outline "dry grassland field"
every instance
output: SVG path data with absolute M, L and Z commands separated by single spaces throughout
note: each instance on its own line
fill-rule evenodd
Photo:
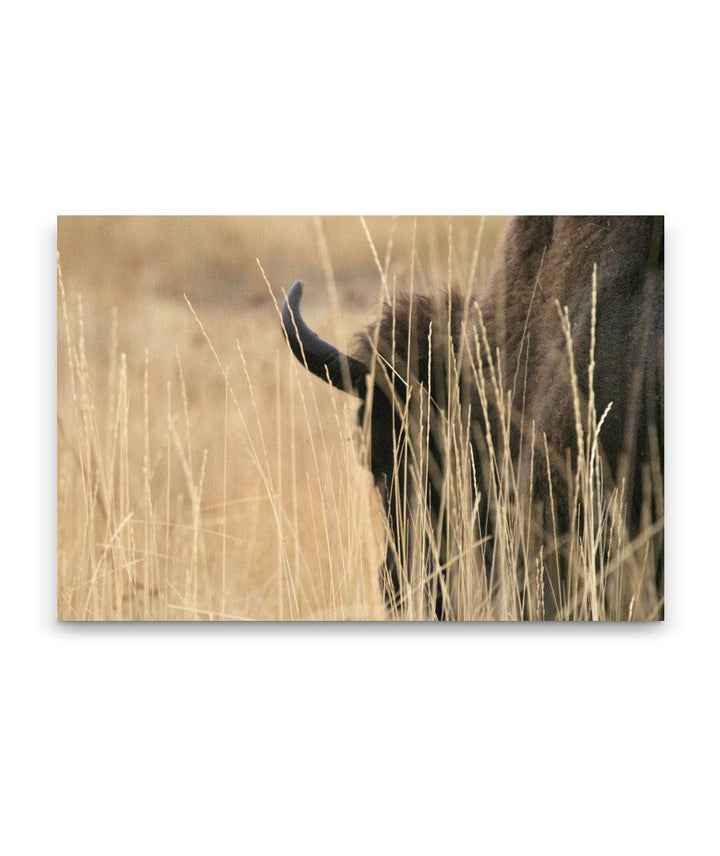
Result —
M 537 498 L 522 499 L 519 473 L 488 443 L 495 480 L 483 484 L 481 501 L 468 486 L 463 455 L 473 438 L 449 424 L 443 492 L 443 520 L 438 524 L 416 501 L 403 496 L 404 518 L 414 531 L 397 563 L 408 593 L 401 605 L 386 606 L 381 576 L 391 532 L 370 472 L 360 463 L 367 448 L 357 425 L 358 400 L 312 376 L 292 355 L 282 331 L 279 308 L 292 283 L 304 281 L 303 315 L 310 328 L 346 352 L 352 349 L 353 335 L 373 322 L 383 297 L 393 303 L 410 290 L 444 304 L 449 283 L 463 295 L 483 293 L 507 218 L 387 217 L 296 218 L 246 217 L 60 217 L 58 221 L 58 617 L 63 620 L 368 620 L 437 618 L 432 598 L 444 594 L 453 609 L 442 617 L 470 620 L 573 619 L 659 619 L 663 610 L 662 591 L 653 569 L 662 559 L 662 462 L 652 442 L 638 530 L 630 532 L 622 485 L 607 489 L 601 463 L 604 414 L 588 406 L 568 373 L 568 413 L 576 414 L 583 443 L 568 450 L 567 506 L 574 510 L 570 534 L 561 540 Z M 482 502 L 494 522 L 494 545 L 477 524 Z M 476 355 L 489 368 L 497 355 L 478 338 Z M 569 350 L 588 347 L 574 339 L 571 317 L 566 331 Z M 428 423 L 420 405 L 419 434 L 429 438 Z M 421 451 L 410 467 L 428 468 Z M 560 553 L 568 558 L 568 572 L 560 574 Z M 544 454 L 532 463 L 536 471 L 546 466 Z M 420 580 L 417 568 L 435 568 Z M 430 599 L 426 577 L 434 580 Z

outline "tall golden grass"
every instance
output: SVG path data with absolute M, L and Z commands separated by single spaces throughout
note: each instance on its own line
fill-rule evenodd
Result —
M 342 342 L 369 317 L 374 297 L 394 299 L 403 283 L 426 291 L 439 282 L 458 282 L 467 294 L 482 284 L 502 221 L 465 223 L 421 231 L 410 219 L 398 229 L 392 219 L 354 222 L 355 241 L 342 240 L 347 221 L 257 221 L 257 261 L 242 300 L 222 299 L 225 278 L 234 276 L 226 265 L 212 287 L 202 290 L 203 270 L 188 281 L 184 300 L 168 299 L 167 277 L 188 269 L 187 233 L 206 236 L 203 253 L 211 260 L 220 245 L 228 258 L 227 228 L 236 229 L 237 221 L 179 221 L 122 219 L 99 222 L 66 222 L 58 267 L 58 616 L 65 620 L 340 620 L 427 619 L 432 617 L 419 568 L 435 567 L 434 585 L 452 586 L 453 617 L 464 620 L 576 619 L 656 619 L 663 605 L 651 571 L 661 523 L 650 516 L 652 492 L 658 493 L 657 472 L 648 473 L 644 531 L 632 541 L 628 537 L 622 491 L 604 494 L 598 450 L 604 416 L 590 406 L 584 420 L 574 368 L 567 381 L 573 384 L 578 466 L 568 479 L 569 507 L 576 509 L 569 538 L 570 572 L 562 594 L 549 609 L 558 532 L 537 532 L 537 502 L 523 491 L 504 448 L 510 445 L 509 414 L 500 437 L 490 438 L 485 491 L 493 510 L 495 542 L 492 558 L 478 526 L 467 456 L 471 437 L 452 396 L 448 398 L 441 491 L 445 509 L 439 523 L 413 494 L 400 498 L 412 534 L 398 563 L 408 596 L 400 612 L 387 614 L 377 573 L 389 533 L 369 474 L 357 460 L 355 402 L 310 377 L 290 354 L 280 332 L 276 302 L 292 280 L 276 257 L 284 234 L 298 255 L 313 259 L 309 269 L 325 281 L 326 303 L 308 307 L 314 326 L 334 330 L 327 337 Z M 420 482 L 428 477 L 429 398 L 420 396 L 402 415 L 415 441 L 409 457 L 396 445 L 396 458 Z M 487 409 L 486 374 L 497 402 L 508 397 L 483 330 L 469 341 L 475 365 L 486 365 L 475 377 L 482 406 Z M 338 270 L 354 273 L 361 309 L 348 291 L 337 287 Z M 142 253 L 157 234 L 150 289 Z M 572 328 L 566 311 L 558 306 L 572 368 Z M 134 284 L 111 313 L 106 306 L 120 294 L 124 276 Z M 72 289 L 64 281 L 65 253 L 76 271 Z M 94 280 L 92 247 L 106 263 Z M 245 282 L 250 276 L 245 260 L 236 273 Z M 172 257 L 172 265 L 156 261 L 158 252 Z M 549 459 L 530 466 L 549 468 Z

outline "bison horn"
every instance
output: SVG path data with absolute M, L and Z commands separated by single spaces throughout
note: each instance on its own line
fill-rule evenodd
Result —
M 362 362 L 342 352 L 321 338 L 307 326 L 302 317 L 300 309 L 303 287 L 302 282 L 298 281 L 291 287 L 283 304 L 282 311 L 283 328 L 290 347 L 296 358 L 313 374 L 328 382 L 333 386 L 364 398 L 366 393 L 366 380 L 369 370 Z

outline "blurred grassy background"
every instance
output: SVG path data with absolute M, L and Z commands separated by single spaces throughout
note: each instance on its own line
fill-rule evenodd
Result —
M 324 240 L 338 287 L 352 299 L 362 299 L 363 287 L 379 278 L 363 223 L 359 217 L 103 217 L 67 217 L 58 217 L 58 247 L 68 288 L 83 287 L 87 293 L 121 304 L 138 299 L 188 297 L 199 304 L 214 303 L 238 307 L 262 305 L 269 297 L 256 261 L 260 261 L 272 286 L 287 288 L 295 279 L 318 280 L 326 274 L 320 242 Z M 480 218 L 470 217 L 369 217 L 364 220 L 383 264 L 391 243 L 388 277 L 405 278 L 409 272 L 413 232 L 416 228 L 417 265 L 421 282 L 447 267 L 448 234 L 451 221 L 457 277 L 465 275 L 460 260 L 468 265 Z M 480 258 L 488 259 L 506 218 L 485 217 Z
M 408 288 L 412 258 L 416 290 L 468 280 L 475 245 L 480 249 L 475 288 L 481 288 L 506 218 L 386 217 L 74 217 L 58 217 L 58 249 L 64 287 L 58 321 L 58 615 L 63 618 L 129 619 L 244 618 L 384 618 L 376 577 L 383 538 L 370 477 L 357 464 L 350 439 L 354 423 L 354 403 L 303 372 L 288 351 L 261 264 L 276 301 L 297 278 L 306 282 L 305 315 L 318 332 L 345 348 L 352 333 L 370 321 L 378 307 L 382 267 L 398 290 Z M 340 307 L 333 307 L 335 280 Z

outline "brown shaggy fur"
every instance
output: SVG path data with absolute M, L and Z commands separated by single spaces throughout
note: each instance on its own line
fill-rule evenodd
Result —
M 567 346 L 557 308 L 567 306 L 572 327 L 574 362 L 586 425 L 591 333 L 591 305 L 593 266 L 597 263 L 597 307 L 594 392 L 598 418 L 612 401 L 601 435 L 605 489 L 622 484 L 628 502 L 630 535 L 638 531 L 644 477 L 650 465 L 652 438 L 656 436 L 662 463 L 663 433 L 663 221 L 661 217 L 597 217 L 519 217 L 512 219 L 488 289 L 470 300 L 458 294 L 398 300 L 394 308 L 386 304 L 378 322 L 357 338 L 352 353 L 367 366 L 376 365 L 369 463 L 382 494 L 392 529 L 397 529 L 399 511 L 393 504 L 393 450 L 402 431 L 400 415 L 410 387 L 429 389 L 435 413 L 445 417 L 454 400 L 481 429 L 473 432 L 475 464 L 487 459 L 487 450 L 479 449 L 488 430 L 499 444 L 498 403 L 490 397 L 491 426 L 483 423 L 474 374 L 479 368 L 478 351 L 481 355 L 488 389 L 491 385 L 478 326 L 482 317 L 491 353 L 498 354 L 505 396 L 510 390 L 512 414 L 512 454 L 521 487 L 530 477 L 528 466 L 533 425 L 538 460 L 544 460 L 543 436 L 547 436 L 557 500 L 556 515 L 562 536 L 569 526 L 565 462 L 568 449 L 576 460 L 576 430 Z M 535 498 L 547 500 L 548 474 L 538 466 L 533 473 Z M 439 431 L 435 429 L 431 455 L 440 471 L 446 464 Z M 449 607 L 438 596 L 437 617 L 450 617 Z M 485 507 L 482 525 L 492 529 L 492 513 Z M 430 485 L 428 502 L 437 505 L 438 497 Z M 661 587 L 662 558 L 656 574 Z M 448 347 L 448 327 L 453 345 Z

